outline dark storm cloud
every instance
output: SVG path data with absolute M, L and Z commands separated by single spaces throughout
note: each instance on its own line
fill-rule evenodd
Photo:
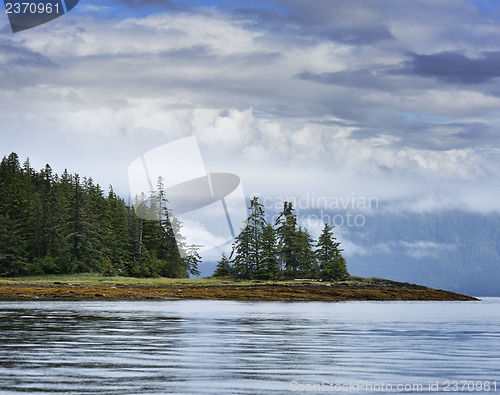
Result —
M 188 64 L 197 63 L 202 63 L 208 66 L 215 66 L 223 64 L 227 66 L 230 65 L 238 66 L 243 68 L 258 64 L 259 65 L 266 65 L 274 62 L 282 57 L 281 53 L 275 52 L 257 51 L 238 53 L 226 55 L 217 54 L 217 50 L 208 45 L 195 45 L 195 46 L 163 51 L 158 54 L 159 57 L 170 61 L 175 61 Z
M 266 4 L 266 8 L 256 8 L 244 7 L 234 10 L 235 15 L 245 19 L 249 27 L 256 29 L 263 29 L 273 33 L 283 34 L 304 39 L 313 38 L 345 43 L 362 45 L 373 44 L 379 41 L 393 39 L 388 26 L 384 23 L 384 19 L 367 4 L 359 1 L 352 1 L 348 2 L 333 0 L 319 0 L 312 2 L 308 2 L 293 0 L 275 0 L 272 5 Z
M 15 91 L 26 87 L 35 86 L 45 81 L 47 77 L 47 70 L 60 67 L 49 58 L 39 53 L 22 46 L 16 45 L 8 41 L 0 41 L 0 54 L 2 54 L 3 60 L 0 60 L 0 75 L 2 75 L 0 82 L 0 89 L 5 89 Z
M 400 132 L 400 135 L 404 138 L 400 141 L 405 145 L 416 149 L 438 151 L 445 151 L 455 149 L 464 149 L 484 146 L 490 144 L 496 144 L 500 143 L 498 133 L 492 126 L 482 122 L 451 122 L 442 124 L 422 122 L 408 125 L 404 134 Z
M 159 55 L 162 58 L 170 60 L 181 60 L 186 61 L 188 58 L 190 61 L 199 60 L 207 61 L 210 57 L 210 59 L 214 57 L 214 51 L 207 45 L 195 45 L 191 47 L 184 47 L 177 49 L 173 49 L 160 52 Z
M 186 8 L 184 5 L 174 2 L 170 0 L 114 0 L 114 3 L 120 6 L 127 7 L 127 8 L 139 10 L 139 9 L 152 8 L 166 10 L 182 10 Z
M 426 121 L 412 122 L 410 123 L 402 121 L 386 125 L 386 129 L 365 127 L 360 127 L 354 131 L 349 138 L 356 140 L 364 140 L 385 134 L 398 137 L 398 141 L 393 142 L 393 147 L 399 149 L 403 149 L 407 147 L 419 150 L 444 151 L 455 149 L 463 149 L 500 143 L 500 138 L 495 128 L 483 122 L 451 122 L 435 123 Z
M 368 89 L 387 90 L 391 88 L 388 83 L 389 82 L 382 77 L 384 76 L 377 75 L 373 72 L 369 70 L 355 70 L 351 71 L 330 72 L 322 73 L 317 73 L 310 71 L 305 71 L 298 74 L 295 77 L 302 80 L 309 81 L 321 84 L 342 86 L 347 87 L 358 87 Z
M 500 143 L 500 137 L 496 128 L 483 122 L 474 122 L 472 123 L 462 124 L 458 123 L 448 125 L 451 127 L 457 127 L 460 129 L 453 135 L 458 139 L 464 143 L 464 146 L 479 145 L 497 144 Z
M 44 68 L 51 67 L 57 67 L 57 65 L 49 58 L 37 52 L 31 50 L 25 47 L 14 44 L 8 41 L 0 41 L 0 52 L 6 60 L 0 63 L 0 65 L 4 65 L 10 67 L 40 67 Z
M 405 63 L 405 67 L 399 72 L 407 73 L 419 76 L 436 78 L 446 82 L 452 82 L 466 84 L 475 84 L 485 82 L 494 78 L 500 77 L 500 51 L 484 53 L 482 58 L 472 59 L 460 53 L 452 52 L 442 52 L 431 55 L 427 55 L 411 54 L 411 60 Z

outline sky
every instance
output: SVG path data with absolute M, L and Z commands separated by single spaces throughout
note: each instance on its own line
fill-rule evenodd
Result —
M 480 212 L 500 211 L 500 6 L 497 1 L 443 0 L 346 0 L 242 0 L 236 1 L 82 0 L 70 13 L 46 24 L 13 35 L 6 16 L 0 19 L 0 156 L 14 152 L 40 170 L 48 162 L 58 174 L 67 168 L 70 172 L 90 176 L 106 190 L 110 183 L 125 199 L 129 191 L 127 167 L 141 154 L 183 137 L 196 136 L 207 171 L 234 173 L 240 177 L 245 194 L 274 197 L 377 198 L 387 210 L 433 211 L 455 208 Z

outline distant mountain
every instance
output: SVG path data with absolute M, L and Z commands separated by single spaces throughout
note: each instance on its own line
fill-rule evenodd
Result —
M 421 214 L 408 212 L 404 213 L 377 213 L 365 216 L 365 225 L 361 227 L 339 227 L 342 234 L 340 240 L 344 242 L 345 254 L 350 273 L 354 275 L 381 277 L 401 281 L 415 283 L 477 296 L 500 296 L 500 215 L 495 213 L 486 215 L 461 211 L 447 211 Z

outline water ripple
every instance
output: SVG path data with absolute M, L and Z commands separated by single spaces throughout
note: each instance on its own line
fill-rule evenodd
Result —
M 84 394 L 207 393 L 257 394 L 270 392 L 289 393 L 291 381 L 299 383 L 347 383 L 359 380 L 374 383 L 410 384 L 415 383 L 426 384 L 440 380 L 497 380 L 500 387 L 500 300 L 492 298 L 479 303 L 402 302 L 398 303 L 363 302 L 341 303 L 224 302 L 218 301 L 116 302 L 0 302 L 0 391 L 11 392 Z

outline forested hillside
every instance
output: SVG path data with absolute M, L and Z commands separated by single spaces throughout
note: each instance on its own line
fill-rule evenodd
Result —
M 33 169 L 27 159 L 22 166 L 16 153 L 12 153 L 0 162 L 0 276 L 14 276 L 32 274 L 49 274 L 91 272 L 113 275 L 187 277 L 191 274 L 198 274 L 197 266 L 199 259 L 195 249 L 189 246 L 179 246 L 192 252 L 185 257 L 179 251 L 168 210 L 162 208 L 162 196 L 149 196 L 149 201 L 158 201 L 154 209 L 163 211 L 159 221 L 144 220 L 136 216 L 132 207 L 128 205 L 109 187 L 107 193 L 91 179 L 64 171 L 63 175 L 54 174 L 49 164 L 39 172 Z M 151 203 L 143 208 L 152 209 Z

